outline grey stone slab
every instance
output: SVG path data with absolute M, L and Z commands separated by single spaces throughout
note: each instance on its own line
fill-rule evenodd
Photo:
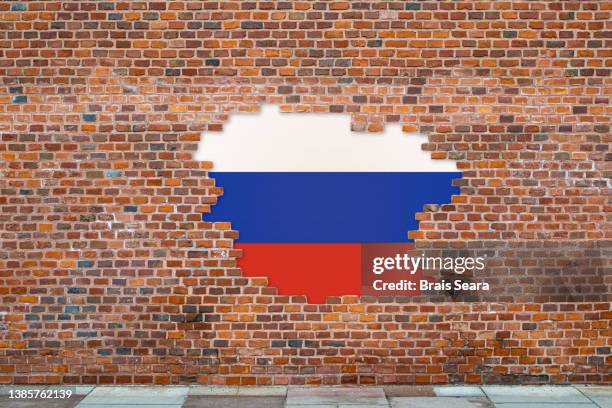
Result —
M 339 404 L 338 403 L 337 408 L 389 408 L 390 406 L 388 403 L 387 404 L 381 405 L 361 404 Z
M 180 405 L 183 403 L 188 394 L 189 388 L 185 386 L 165 386 L 161 387 L 139 386 L 126 386 L 120 387 L 110 386 L 108 387 L 97 387 L 87 395 L 79 406 L 84 405 Z
M 509 403 L 495 404 L 495 408 L 598 408 L 596 404 L 590 403 L 559 403 L 557 402 L 553 403 L 549 403 L 535 402 L 533 403 Z
M 140 404 L 133 404 L 79 404 L 76 408 L 182 408 L 181 404 L 166 405 Z
M 589 398 L 594 402 L 601 408 L 612 408 L 612 396 L 608 395 L 606 396 L 590 396 Z
M 434 391 L 434 387 L 430 386 L 406 385 L 390 385 L 388 386 L 384 386 L 384 392 L 388 398 L 393 397 L 404 397 L 417 396 L 426 397 L 435 396 Z
M 189 395 L 202 396 L 238 396 L 238 387 L 218 386 L 191 386 L 189 389 Z
M 597 404 L 600 408 L 612 408 L 612 386 L 582 386 L 580 387 L 575 387 L 588 398 Z
M 454 397 L 396 397 L 391 399 L 391 407 L 394 408 L 473 408 L 491 408 L 492 406 L 486 398 L 482 397 L 472 397 L 468 398 Z
M 249 386 L 247 387 L 238 387 L 238 396 L 280 396 L 285 397 L 287 394 L 287 386 Z
M 180 405 L 184 402 L 184 398 L 172 398 L 140 397 L 131 397 L 125 396 L 123 397 L 94 397 L 96 398 L 85 397 L 85 400 L 78 406 L 87 405 L 117 405 L 115 404 L 124 405 L 135 405 L 139 406 L 144 405 Z
M 98 386 L 88 394 L 92 397 L 112 397 L 117 396 L 121 397 L 126 396 L 132 397 L 141 396 L 158 398 L 160 397 L 164 398 L 185 397 L 187 396 L 189 390 L 189 386 Z
M 601 394 L 599 393 L 607 394 L 611 394 L 612 396 L 612 386 L 602 385 L 575 385 L 574 387 L 583 392 L 591 392 Z
M 367 386 L 357 387 L 347 387 L 325 386 L 314 386 L 310 387 L 306 386 L 298 386 L 294 387 L 292 386 L 288 388 L 288 396 L 292 397 L 297 396 L 327 396 L 348 395 L 356 397 L 360 397 L 375 398 L 384 397 L 384 389 L 381 387 L 371 387 Z
M 480 387 L 476 386 L 435 386 L 434 391 L 435 395 L 441 397 L 483 397 L 485 396 L 483 392 Z
M 287 404 L 286 403 L 285 408 L 335 408 L 339 407 L 335 404 L 313 404 L 315 405 L 310 404 L 306 405 L 302 404 Z
M 508 403 L 590 403 L 589 399 L 573 387 L 567 386 L 483 386 L 482 389 L 485 393 L 495 404 Z
M 73 396 L 69 398 L 61 399 L 12 399 L 7 396 L 0 396 L 0 407 L 15 408 L 73 408 L 82 400 L 83 396 Z
M 273 397 L 251 396 L 244 397 L 228 396 L 192 396 L 190 395 L 183 405 L 183 408 L 258 408 L 283 408 L 285 400 L 284 397 Z
M 287 394 L 287 405 L 314 405 L 339 404 L 384 405 L 387 401 L 382 387 L 289 387 Z

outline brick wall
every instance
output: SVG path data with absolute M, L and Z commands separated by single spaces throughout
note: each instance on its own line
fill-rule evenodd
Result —
M 442 245 L 467 246 L 511 241 L 524 245 L 559 242 L 586 243 L 609 249 L 610 175 L 611 3 L 607 1 L 414 1 L 410 2 L 90 1 L 0 1 L 0 312 L 0 383 L 212 383 L 216 384 L 547 383 L 611 383 L 611 302 L 608 295 L 597 302 L 418 303 L 406 299 L 330 298 L 325 305 L 307 304 L 302 296 L 280 296 L 261 278 L 246 278 L 235 265 L 236 250 L 229 259 L 220 257 L 238 235 L 228 223 L 202 223 L 201 214 L 210 210 L 221 192 L 206 175 L 211 164 L 192 160 L 201 131 L 219 131 L 234 111 L 256 111 L 262 103 L 277 103 L 286 111 L 343 112 L 351 116 L 354 130 L 380 131 L 387 122 L 402 122 L 404 130 L 424 132 L 430 137 L 425 147 L 434 159 L 453 158 L 462 172 L 461 193 L 445 204 L 425 206 L 419 229 L 409 234 L 423 248 Z M 609 273 L 608 251 L 602 260 Z M 610 289 L 610 273 L 602 275 Z

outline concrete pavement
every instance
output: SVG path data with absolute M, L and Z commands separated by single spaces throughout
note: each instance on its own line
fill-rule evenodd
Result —
M 289 386 L 232 387 L 216 386 L 0 386 L 0 407 L 19 408 L 121 408 L 128 407 L 147 408 L 316 408 L 508 408 L 612 408 L 612 386 L 591 386 L 585 385 L 563 386 L 407 386 L 366 387 L 311 387 Z M 28 390 L 72 390 L 71 398 L 11 398 L 11 391 Z

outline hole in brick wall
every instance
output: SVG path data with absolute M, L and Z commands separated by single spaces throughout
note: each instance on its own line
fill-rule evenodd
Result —
M 382 133 L 359 133 L 351 130 L 349 115 L 328 113 L 281 113 L 276 106 L 266 106 L 257 114 L 238 114 L 233 116 L 222 132 L 204 132 L 195 159 L 213 162 L 210 176 L 223 191 L 211 213 L 203 214 L 203 221 L 228 222 L 240 235 L 233 245 L 244 252 L 238 263 L 246 276 L 266 276 L 270 286 L 278 288 L 279 294 L 307 295 L 309 302 L 322 303 L 326 296 L 356 294 L 360 291 L 359 265 L 361 245 L 368 243 L 408 243 L 408 231 L 419 229 L 414 215 L 422 210 L 425 204 L 448 203 L 458 191 L 452 184 L 452 180 L 460 177 L 454 162 L 433 160 L 420 146 L 428 140 L 423 135 L 403 133 L 400 125 L 388 124 Z
M 328 172 L 457 172 L 456 163 L 450 160 L 432 160 L 429 152 L 422 151 L 421 144 L 427 141 L 426 136 L 413 133 L 404 133 L 398 124 L 386 124 L 384 133 L 364 133 L 350 131 L 350 115 L 330 113 L 281 113 L 277 106 L 266 105 L 257 114 L 234 114 L 221 132 L 203 132 L 196 156 L 196 160 L 213 162 L 213 172 L 240 172 L 244 171 L 275 172 Z

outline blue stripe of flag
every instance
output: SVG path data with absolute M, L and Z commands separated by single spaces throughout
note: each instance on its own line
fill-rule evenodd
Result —
M 352 243 L 407 242 L 407 231 L 418 229 L 415 213 L 422 211 L 423 205 L 431 203 L 449 203 L 452 195 L 460 193 L 458 188 L 452 186 L 452 180 L 460 177 L 460 172 L 386 172 L 368 173 L 350 172 L 328 173 L 306 172 L 301 173 L 257 172 L 211 172 L 210 177 L 216 179 L 216 185 L 224 188 L 224 192 L 210 214 L 203 214 L 203 220 L 229 222 L 241 234 L 238 242 L 249 243 Z

